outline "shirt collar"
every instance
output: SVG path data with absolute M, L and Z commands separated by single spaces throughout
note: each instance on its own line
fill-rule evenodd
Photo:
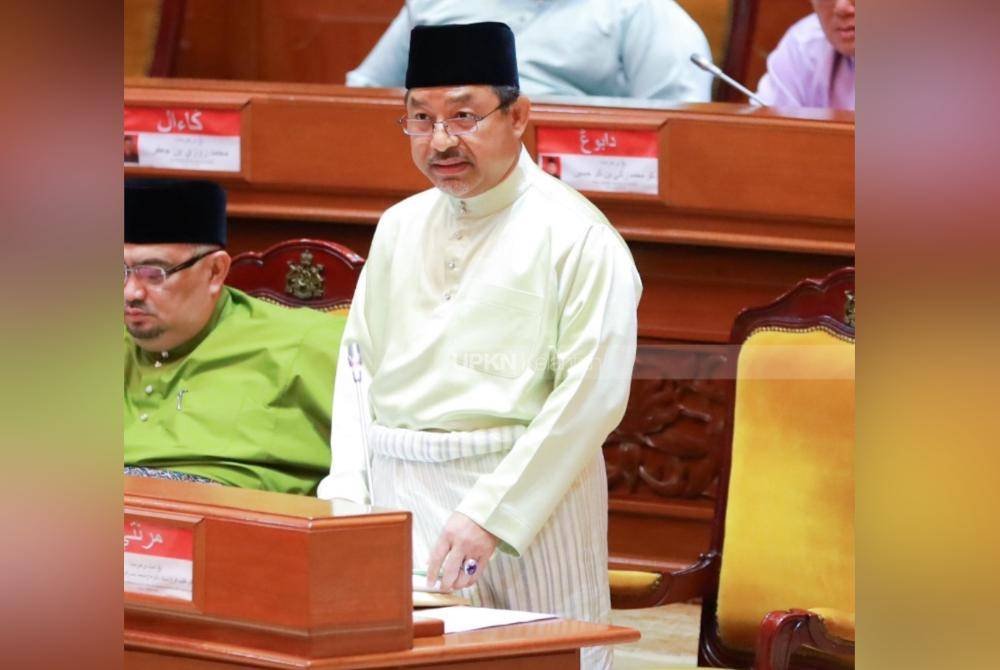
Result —
M 204 327 L 192 338 L 186 342 L 168 351 L 154 352 L 147 351 L 137 347 L 140 359 L 147 363 L 151 363 L 158 360 L 164 363 L 170 362 L 188 355 L 201 343 L 216 326 L 221 318 L 225 309 L 230 304 L 230 290 L 224 286 L 210 318 Z
M 446 194 L 450 207 L 456 216 L 463 218 L 480 218 L 492 215 L 508 207 L 515 201 L 527 190 L 529 183 L 526 166 L 534 165 L 526 149 L 522 146 L 518 160 L 513 170 L 497 185 L 491 189 L 477 196 L 466 198 L 457 197 Z

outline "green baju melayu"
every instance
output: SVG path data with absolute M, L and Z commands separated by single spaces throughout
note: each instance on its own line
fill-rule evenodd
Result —
M 124 422 L 124 465 L 166 469 L 206 477 L 223 484 L 290 493 L 311 494 L 330 469 L 330 433 L 332 398 L 337 353 L 345 321 L 344 315 L 274 306 L 226 286 L 208 325 L 189 342 L 169 352 L 144 352 L 125 332 Z

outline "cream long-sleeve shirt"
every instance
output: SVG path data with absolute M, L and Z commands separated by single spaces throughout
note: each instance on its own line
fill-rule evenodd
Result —
M 478 479 L 457 509 L 499 538 L 503 550 L 522 553 L 625 412 L 635 354 L 637 329 L 636 310 L 642 286 L 628 247 L 600 211 L 576 191 L 540 170 L 523 149 L 517 166 L 500 185 L 477 197 L 459 199 L 432 188 L 387 209 L 376 229 L 369 256 L 358 283 L 344 335 L 334 391 L 331 474 L 318 486 L 320 498 L 344 497 L 361 502 L 367 498 L 356 392 L 346 357 L 346 345 L 357 340 L 363 353 L 368 418 L 385 426 L 430 431 L 465 431 L 519 423 L 527 428 L 495 471 Z M 390 482 L 373 482 L 374 487 L 394 485 Z

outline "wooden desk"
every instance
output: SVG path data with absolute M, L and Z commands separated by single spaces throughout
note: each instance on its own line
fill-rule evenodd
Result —
M 124 497 L 125 549 L 124 621 L 126 646 L 157 639 L 169 649 L 193 651 L 212 645 L 227 647 L 231 657 L 275 653 L 304 660 L 409 649 L 413 641 L 411 530 L 410 512 L 374 509 L 352 503 L 223 486 L 125 476 Z
M 640 638 L 639 632 L 633 629 L 566 620 L 552 620 L 539 622 L 417 639 L 410 650 L 395 652 L 314 660 L 306 664 L 278 655 L 257 658 L 253 663 L 232 662 L 232 655 L 221 649 L 217 650 L 206 644 L 195 655 L 181 655 L 152 639 L 126 645 L 125 667 L 130 669 L 157 670 L 234 670 L 238 668 L 264 668 L 289 669 L 306 667 L 316 669 L 379 668 L 447 668 L 451 670 L 516 668 L 520 670 L 578 670 L 580 647 L 634 642 Z
M 734 317 L 744 307 L 768 303 L 805 277 L 820 277 L 854 261 L 854 113 L 802 111 L 790 117 L 750 106 L 718 103 L 654 109 L 620 109 L 548 104 L 534 106 L 524 145 L 533 153 L 539 126 L 647 130 L 656 134 L 659 151 L 659 188 L 657 194 L 586 193 L 628 241 L 645 287 L 639 310 L 640 347 L 629 410 L 604 447 L 609 469 L 611 563 L 618 567 L 664 570 L 689 564 L 707 548 L 729 388 L 718 377 L 730 354 L 724 346 Z M 196 80 L 128 79 L 125 88 L 125 105 L 194 107 L 237 110 L 241 119 L 242 162 L 238 173 L 186 173 L 220 180 L 228 188 L 231 251 L 259 250 L 288 237 L 313 236 L 336 240 L 366 255 L 376 221 L 388 206 L 428 186 L 409 159 L 408 142 L 394 122 L 404 112 L 400 91 L 317 85 Z M 126 174 L 164 174 L 162 170 L 126 167 Z
M 638 640 L 639 632 L 631 629 L 565 620 L 553 620 L 443 636 L 440 620 L 413 620 L 409 512 L 371 509 L 349 503 L 220 486 L 126 477 L 124 502 L 126 578 L 124 629 L 125 665 L 128 669 L 277 668 L 385 668 L 392 667 L 507 668 L 579 668 L 579 647 Z M 172 566 L 189 562 L 187 582 L 174 571 L 165 579 Z M 171 535 L 189 534 L 186 553 Z M 164 584 L 187 585 L 186 598 L 183 588 L 164 590 Z
M 854 184 L 854 115 L 850 112 L 802 111 L 797 119 L 746 106 L 717 103 L 679 106 L 667 109 L 623 109 L 546 104 L 534 106 L 524 145 L 533 153 L 538 126 L 612 128 L 653 131 L 659 139 L 660 187 L 656 195 L 587 193 L 628 240 L 833 255 L 853 254 Z M 231 217 L 372 225 L 389 205 L 429 186 L 410 161 L 407 141 L 394 122 L 403 112 L 401 92 L 388 89 L 360 89 L 321 85 L 161 79 L 126 79 L 126 106 L 179 106 L 240 111 L 243 161 L 239 174 L 213 174 L 228 186 Z M 127 174 L 155 174 L 161 171 L 127 167 Z

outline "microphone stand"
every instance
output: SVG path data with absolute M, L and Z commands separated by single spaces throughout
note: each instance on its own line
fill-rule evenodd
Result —
M 690 55 L 690 61 L 703 70 L 719 78 L 745 95 L 750 99 L 762 106 L 767 106 L 766 103 L 747 88 L 734 79 L 725 74 L 721 69 L 698 54 L 696 53 Z

